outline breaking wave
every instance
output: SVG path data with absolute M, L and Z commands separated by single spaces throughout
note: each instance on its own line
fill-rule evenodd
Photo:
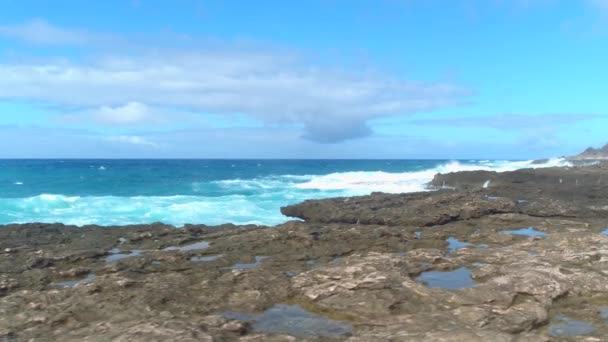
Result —
M 524 161 L 484 161 L 464 163 L 454 161 L 431 169 L 413 172 L 392 173 L 380 171 L 370 172 L 347 172 L 316 176 L 312 176 L 310 180 L 295 186 L 301 189 L 334 190 L 348 191 L 351 195 L 359 195 L 368 194 L 375 191 L 390 193 L 400 193 L 424 191 L 428 190 L 427 185 L 436 174 L 464 171 L 475 171 L 480 170 L 502 172 L 511 171 L 523 168 L 537 168 L 563 166 L 570 166 L 568 162 L 563 159 L 550 159 L 544 162 Z
M 449 162 L 425 168 L 417 164 L 418 170 L 403 172 L 371 171 L 350 171 L 311 175 L 268 175 L 245 179 L 239 178 L 188 183 L 189 189 L 185 195 L 157 196 L 72 196 L 44 193 L 36 196 L 0 198 L 0 223 L 53 222 L 80 225 L 94 224 L 103 225 L 118 225 L 160 222 L 180 226 L 189 223 L 200 223 L 214 225 L 226 223 L 275 225 L 289 220 L 280 214 L 280 207 L 306 200 L 342 196 L 364 195 L 377 191 L 391 193 L 427 191 L 426 185 L 438 173 L 480 170 L 503 172 L 524 168 L 536 168 L 569 165 L 564 159 L 551 159 L 541 163 L 530 161 L 488 161 Z M 20 182 L 19 188 L 27 190 L 28 182 Z

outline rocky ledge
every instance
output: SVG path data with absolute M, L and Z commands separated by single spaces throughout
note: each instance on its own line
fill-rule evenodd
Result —
M 0 341 L 473 341 L 606 341 L 608 328 L 608 167 L 600 166 L 522 170 L 508 173 L 464 172 L 436 176 L 431 185 L 437 191 L 397 195 L 375 193 L 369 196 L 310 201 L 282 209 L 286 215 L 302 219 L 273 227 L 190 225 L 180 229 L 160 224 L 104 228 L 95 226 L 77 227 L 54 224 L 9 225 L 0 228 Z
M 580 154 L 572 157 L 568 157 L 569 160 L 574 161 L 608 161 L 608 144 L 607 144 L 600 148 L 594 148 L 590 147 Z

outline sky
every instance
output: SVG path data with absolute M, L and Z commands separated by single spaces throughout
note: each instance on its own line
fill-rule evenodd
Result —
M 0 158 L 366 158 L 425 159 L 531 159 L 575 154 L 590 146 L 608 144 L 608 0 L 313 0 L 301 1 L 123 0 L 89 1 L 71 0 L 0 0 Z

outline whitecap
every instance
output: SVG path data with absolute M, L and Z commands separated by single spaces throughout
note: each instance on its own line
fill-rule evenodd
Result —
M 61 202 L 72 203 L 78 201 L 80 197 L 76 196 L 68 196 L 53 194 L 41 194 L 41 195 L 30 198 L 32 200 L 39 200 L 45 202 Z
M 47 194 L 42 194 L 38 196 L 38 199 L 45 201 L 54 201 L 58 199 L 59 197 L 59 195 Z M 35 198 L 34 196 L 33 200 Z
M 363 195 L 373 192 L 402 193 L 426 191 L 430 190 L 427 185 L 437 173 L 448 173 L 466 171 L 476 171 L 480 170 L 501 172 L 512 171 L 523 168 L 538 168 L 558 166 L 567 166 L 571 164 L 563 159 L 550 159 L 543 163 L 536 163 L 532 160 L 524 161 L 498 161 L 482 163 L 462 163 L 455 160 L 428 170 L 398 173 L 392 173 L 381 171 L 362 171 L 344 172 L 313 176 L 306 182 L 295 184 L 295 188 L 312 190 L 327 191 L 333 190 L 347 191 L 349 195 Z
M 553 159 L 537 165 L 531 161 L 488 161 L 484 163 L 476 162 L 448 162 L 426 170 L 396 173 L 380 171 L 356 171 L 314 175 L 272 175 L 249 179 L 235 179 L 196 183 L 192 184 L 193 189 L 198 189 L 201 195 L 150 196 L 71 196 L 64 194 L 45 194 L 24 198 L 0 198 L 0 224 L 31 222 L 59 222 L 78 225 L 90 224 L 109 225 L 120 225 L 162 222 L 180 227 L 187 223 L 215 225 L 224 223 L 273 225 L 282 223 L 289 219 L 280 213 L 280 207 L 301 202 L 305 200 L 340 196 L 363 195 L 376 191 L 395 193 L 402 192 L 429 191 L 427 185 L 437 173 L 462 171 L 483 170 L 503 172 L 528 167 L 566 166 L 568 162 L 558 159 Z M 213 194 L 205 194 L 209 188 Z
M 329 190 L 344 190 L 348 191 L 352 194 L 364 194 L 378 191 L 390 193 L 423 191 L 426 190 L 426 185 L 433 177 L 437 172 L 430 170 L 428 171 L 397 173 L 391 173 L 380 171 L 366 172 L 362 171 L 335 173 L 313 177 L 312 179 L 306 182 L 297 184 L 294 186 L 300 189 Z

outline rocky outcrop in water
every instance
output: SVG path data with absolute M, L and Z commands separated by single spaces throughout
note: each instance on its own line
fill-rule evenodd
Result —
M 590 147 L 580 154 L 576 156 L 569 157 L 568 159 L 576 161 L 577 160 L 608 160 L 608 144 L 607 144 L 600 148 L 594 148 Z
M 608 220 L 608 168 L 601 166 L 578 168 L 559 168 L 515 171 L 510 173 L 468 172 L 437 175 L 431 185 L 440 190 L 424 193 L 393 195 L 379 193 L 368 196 L 311 201 L 283 208 L 284 214 L 301 219 L 274 227 L 190 225 L 180 229 L 160 224 L 106 228 L 94 226 L 76 227 L 53 224 L 8 225 L 0 228 L 0 341 L 167 341 L 605 341 L 608 333 Z

